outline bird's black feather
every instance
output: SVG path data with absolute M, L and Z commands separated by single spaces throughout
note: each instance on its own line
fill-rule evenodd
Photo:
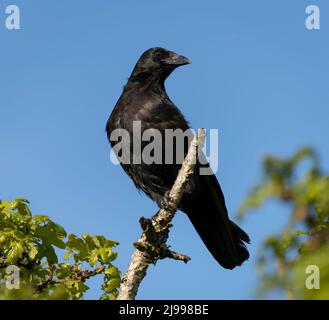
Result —
M 163 138 L 162 143 L 163 161 L 167 152 L 164 141 L 164 133 L 166 129 L 180 129 L 184 131 L 189 129 L 189 125 L 180 111 L 170 99 L 167 94 L 164 85 L 165 80 L 176 67 L 188 63 L 187 59 L 172 52 L 161 48 L 151 48 L 144 53 L 137 63 L 116 105 L 109 118 L 106 128 L 107 134 L 112 147 L 117 144 L 109 138 L 115 129 L 126 129 L 129 133 L 131 143 L 133 139 L 133 121 L 140 121 L 142 134 L 147 129 L 158 129 L 162 134 Z M 244 243 L 249 243 L 249 238 L 247 234 L 229 219 L 223 193 L 215 175 L 202 175 L 196 170 L 187 186 L 180 205 L 180 209 L 187 214 L 201 238 L 215 259 L 225 268 L 232 269 L 236 266 L 240 265 L 250 256 Z M 142 190 L 159 205 L 163 204 L 164 197 L 171 188 L 176 178 L 181 165 L 160 163 L 160 164 L 133 163 L 133 148 L 132 143 L 128 146 L 131 152 L 130 163 L 121 163 L 122 167 L 137 187 Z M 187 141 L 184 146 L 184 154 L 186 154 L 189 146 Z M 140 141 L 142 151 L 147 142 Z

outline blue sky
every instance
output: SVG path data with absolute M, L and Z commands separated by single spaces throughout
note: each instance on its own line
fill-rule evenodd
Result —
M 232 217 L 250 188 L 260 177 L 261 156 L 268 154 L 288 155 L 307 143 L 315 146 L 321 155 L 323 168 L 329 170 L 329 105 L 328 75 L 329 71 L 329 5 L 327 1 L 236 1 L 203 1 L 105 0 L 81 1 L 3 0 L 0 4 L 0 86 L 1 90 L 0 101 L 0 198 L 11 199 L 18 197 L 29 198 L 34 214 L 46 214 L 65 227 L 68 232 L 102 234 L 120 242 L 117 264 L 123 272 L 126 268 L 133 250 L 132 243 L 140 236 L 139 217 L 152 215 L 156 210 L 155 204 L 137 192 L 120 167 L 111 165 L 105 131 L 105 124 L 139 55 L 149 47 L 160 46 L 176 51 L 190 58 L 193 64 L 177 69 L 166 82 L 168 94 L 181 109 L 194 128 L 219 128 L 219 171 L 217 175 L 224 190 L 228 207 Z M 151 267 L 138 295 L 139 299 L 250 299 L 258 281 L 255 261 L 262 241 L 268 234 L 280 230 L 290 209 L 271 202 L 249 218 L 242 224 L 252 238 L 251 259 L 240 268 L 230 271 L 220 268 L 207 251 L 183 213 L 177 213 L 170 239 L 172 247 L 191 256 L 193 260 L 186 265 L 172 260 L 160 261 L 155 267 Z M 5 6 L 14 3 L 20 6 L 22 30 L 14 31 L 5 30 Z M 310 4 L 319 4 L 321 12 L 321 30 L 309 31 L 305 28 L 305 7 Z M 92 288 L 86 298 L 95 299 L 99 297 L 99 280 L 89 282 Z M 278 292 L 271 298 L 283 298 Z

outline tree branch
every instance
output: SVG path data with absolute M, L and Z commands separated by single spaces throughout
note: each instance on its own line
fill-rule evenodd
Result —
M 134 245 L 136 249 L 131 258 L 131 261 L 127 271 L 122 280 L 119 294 L 117 300 L 131 300 L 135 299 L 139 287 L 146 274 L 148 267 L 151 263 L 155 264 L 159 259 L 170 258 L 182 261 L 186 263 L 191 259 L 188 256 L 172 251 L 166 243 L 169 236 L 169 232 L 171 227 L 171 222 L 179 205 L 187 183 L 189 179 L 193 174 L 199 150 L 201 151 L 203 147 L 205 137 L 205 133 L 203 129 L 199 129 L 197 134 L 192 141 L 187 155 L 178 174 L 175 182 L 167 198 L 165 208 L 161 208 L 151 219 L 141 218 L 140 222 L 143 232 L 140 238 Z
M 36 293 L 40 293 L 41 292 L 50 285 L 60 284 L 65 285 L 70 280 L 81 281 L 83 282 L 90 278 L 99 274 L 102 274 L 105 269 L 105 266 L 101 266 L 97 267 L 93 270 L 80 270 L 77 266 L 73 266 L 72 271 L 72 273 L 66 277 L 62 279 L 57 279 L 55 276 L 56 266 L 54 265 L 50 267 L 50 271 L 48 275 L 48 278 L 41 283 L 36 286 Z
M 103 273 L 105 269 L 104 265 L 91 270 L 88 269 L 82 270 L 76 265 L 72 265 L 69 275 L 64 278 L 60 279 L 56 276 L 56 269 L 57 269 L 56 265 L 52 265 L 49 267 L 49 271 L 44 280 L 40 283 L 34 286 L 33 287 L 35 293 L 40 293 L 49 286 L 59 284 L 66 285 L 67 282 L 71 280 L 84 282 L 88 279 L 95 276 Z M 19 261 L 16 263 L 17 267 L 23 267 L 28 270 L 33 268 L 39 265 L 38 261 L 34 265 L 32 264 L 28 265 L 20 263 Z M 6 268 L 10 265 L 5 257 L 0 255 L 0 268 Z

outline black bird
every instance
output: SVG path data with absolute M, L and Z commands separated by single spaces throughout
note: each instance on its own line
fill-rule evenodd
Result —
M 165 80 L 175 68 L 191 63 L 187 58 L 165 49 L 156 47 L 145 51 L 138 61 L 117 103 L 108 120 L 106 127 L 107 135 L 113 148 L 119 142 L 111 140 L 111 133 L 116 129 L 125 129 L 129 134 L 130 142 L 133 141 L 133 121 L 140 121 L 142 134 L 146 129 L 157 129 L 162 133 L 167 129 L 177 129 L 188 130 L 189 126 L 183 115 L 167 95 L 164 84 Z M 215 175 L 200 175 L 198 170 L 196 170 L 187 186 L 180 204 L 179 209 L 187 214 L 193 225 L 210 252 L 220 265 L 226 268 L 231 269 L 242 264 L 250 256 L 244 244 L 250 242 L 248 235 L 239 227 L 229 219 L 223 193 Z M 142 161 L 138 163 L 121 163 L 122 167 L 133 181 L 137 188 L 143 191 L 161 207 L 166 203 L 165 199 L 177 176 L 181 164 L 147 164 Z M 147 142 L 141 141 L 141 150 L 146 146 Z M 133 152 L 132 143 L 125 147 Z M 188 150 L 188 142 L 184 147 L 184 155 Z M 133 159 L 132 153 L 129 160 Z M 168 151 L 163 149 L 164 153 Z

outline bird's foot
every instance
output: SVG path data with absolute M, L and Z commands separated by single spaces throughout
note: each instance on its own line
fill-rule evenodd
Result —
M 170 196 L 170 191 L 166 191 L 163 197 L 160 202 L 159 207 L 164 210 L 169 211 L 172 209 L 171 201 Z

